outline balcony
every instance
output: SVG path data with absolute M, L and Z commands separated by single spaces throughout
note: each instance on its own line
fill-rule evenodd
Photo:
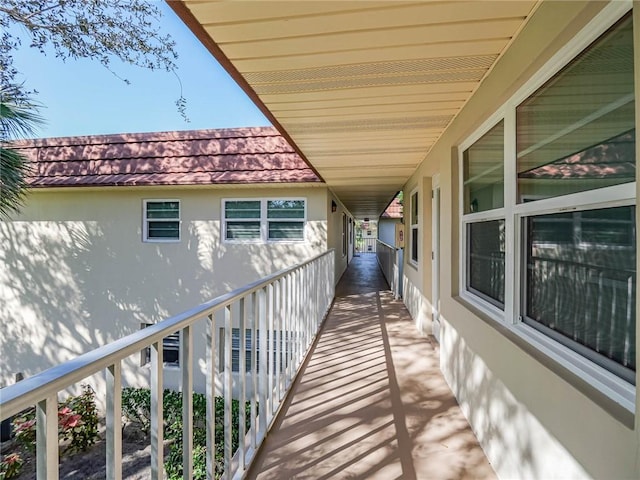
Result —
M 57 419 L 57 393 L 94 373 L 106 372 L 106 478 L 121 478 L 122 454 L 120 391 L 122 387 L 121 362 L 126 357 L 143 348 L 151 347 L 151 478 L 162 478 L 163 463 L 162 448 L 162 338 L 181 330 L 180 364 L 185 392 L 192 389 L 194 324 L 205 321 L 209 332 L 222 332 L 227 341 L 207 341 L 207 402 L 221 392 L 225 405 L 224 426 L 231 425 L 231 395 L 253 405 L 241 422 L 239 450 L 231 452 L 231 428 L 225 428 L 224 460 L 217 465 L 211 454 L 207 454 L 208 478 L 213 478 L 216 470 L 224 470 L 224 478 L 382 478 L 387 479 L 494 478 L 494 473 L 439 370 L 438 346 L 430 338 L 419 335 L 401 300 L 394 300 L 373 254 L 355 257 L 336 288 L 334 304 L 328 309 L 334 292 L 328 287 L 333 274 L 333 251 L 301 265 L 291 268 L 94 351 L 2 390 L 0 405 L 3 419 L 35 403 L 37 418 L 38 478 L 58 478 Z M 242 332 L 268 331 L 248 351 L 246 338 L 236 343 L 240 369 L 248 374 L 232 376 L 232 330 Z M 193 435 L 192 403 L 183 402 L 184 436 Z M 286 342 L 269 342 L 281 331 L 290 332 Z M 192 461 L 184 462 L 184 478 L 192 478 Z M 184 458 L 191 458 L 193 445 L 184 441 Z M 207 450 L 212 451 L 214 432 L 209 428 Z M 208 418 L 214 410 L 208 405 Z

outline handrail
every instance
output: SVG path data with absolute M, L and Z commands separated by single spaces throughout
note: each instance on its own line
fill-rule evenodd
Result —
M 333 249 L 294 266 L 284 269 L 155 324 L 30 377 L 16 384 L 0 389 L 0 419 L 9 418 L 35 404 L 36 410 L 37 477 L 57 479 L 58 465 L 57 413 L 58 393 L 101 371 L 106 371 L 106 472 L 109 479 L 121 478 L 122 462 L 121 413 L 122 361 L 146 348 L 150 348 L 151 426 L 151 479 L 158 480 L 163 476 L 163 338 L 180 331 L 180 368 L 182 375 L 183 394 L 187 399 L 183 404 L 183 438 L 191 438 L 193 430 L 193 406 L 190 400 L 193 389 L 193 326 L 205 322 L 207 327 L 206 352 L 207 478 L 213 478 L 219 465 L 224 465 L 224 478 L 242 478 L 271 426 L 330 308 L 335 292 L 334 272 L 335 254 Z M 232 361 L 232 332 L 237 327 L 243 339 L 250 328 L 252 333 L 251 366 L 244 364 L 245 356 L 249 351 L 244 340 L 240 342 L 238 377 L 240 402 L 251 403 L 251 413 L 247 418 L 244 407 L 240 409 L 239 438 L 238 451 L 234 454 L 232 447 L 232 409 L 234 368 Z M 220 390 L 224 405 L 224 462 L 215 459 L 215 398 L 218 394 L 217 380 L 220 375 L 222 381 Z M 187 440 L 183 445 L 183 478 L 191 478 L 193 445 Z M 285 348 L 275 340 L 283 335 L 291 339 Z M 223 338 L 217 335 L 224 336 L 224 347 L 219 347 L 224 359 L 218 357 L 219 343 Z M 252 381 L 253 393 L 247 393 L 248 379 Z M 244 421 L 250 422 L 249 431 Z M 259 336 L 259 346 L 254 342 Z
M 86 353 L 80 355 L 76 358 L 50 368 L 17 383 L 0 389 L 0 419 L 8 418 L 23 410 L 25 404 L 32 405 L 65 388 L 69 385 L 77 382 L 106 368 L 115 362 L 136 353 L 154 343 L 159 342 L 165 337 L 212 313 L 222 306 L 236 301 L 259 290 L 265 286 L 284 277 L 289 273 L 311 263 L 333 251 L 331 249 L 304 262 L 282 270 L 199 305 L 191 309 Z
M 385 242 L 379 239 L 376 241 L 382 245 L 394 250 L 398 250 L 397 249 L 396 247 Z

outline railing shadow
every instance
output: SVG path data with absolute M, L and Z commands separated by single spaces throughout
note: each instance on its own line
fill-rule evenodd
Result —
M 386 288 L 379 288 L 379 271 L 369 269 L 368 260 L 357 259 L 339 284 L 337 298 L 318 340 L 247 478 L 312 478 L 316 479 L 349 478 L 358 479 L 381 478 L 387 479 L 450 478 L 493 478 L 494 474 L 440 372 L 437 350 L 427 337 L 422 337 L 417 333 L 405 308 Z M 355 293 L 354 285 L 344 285 L 359 273 L 369 276 L 371 281 L 362 293 Z

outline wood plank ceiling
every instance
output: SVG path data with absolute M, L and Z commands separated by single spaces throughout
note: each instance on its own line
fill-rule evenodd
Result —
M 249 1 L 231 2 L 185 0 L 169 4 L 205 45 L 313 167 L 351 212 L 358 217 L 377 217 L 401 188 L 534 11 L 537 1 L 431 1 L 415 2 L 385 1 Z

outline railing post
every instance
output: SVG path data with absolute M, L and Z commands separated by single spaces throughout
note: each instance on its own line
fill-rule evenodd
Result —
M 58 406 L 57 395 L 54 394 L 39 402 L 36 406 L 36 444 L 37 466 L 37 480 L 57 480 L 59 476 L 58 463 Z
M 232 389 L 233 385 L 232 360 L 232 334 L 233 330 L 232 311 L 232 305 L 229 304 L 224 307 L 223 313 L 224 337 L 224 364 L 223 387 L 224 409 L 224 472 L 226 478 L 231 478 L 231 461 L 233 453 L 232 448 Z
M 282 293 L 283 281 L 278 279 L 274 284 L 274 298 L 275 302 L 274 311 L 275 348 L 274 370 L 276 407 L 279 405 L 282 398 L 281 393 L 281 368 L 283 351 L 282 353 L 283 334 L 282 321 L 283 297 Z
M 183 461 L 183 480 L 191 480 L 193 476 L 193 344 L 192 327 L 188 326 L 183 328 L 181 336 L 180 365 L 182 376 L 182 406 L 183 428 L 182 437 L 183 447 L 182 451 Z
M 245 299 L 244 297 L 239 300 L 238 308 L 239 322 L 239 376 L 239 433 L 238 437 L 239 441 L 238 450 L 240 471 L 244 472 L 246 465 L 246 461 L 245 457 L 246 453 L 245 439 L 246 433 L 246 383 L 247 379 L 246 356 L 246 331 L 247 311 L 245 305 Z
M 151 344 L 151 417 L 150 421 L 151 437 L 151 476 L 152 480 L 161 480 L 163 477 L 163 467 L 164 463 L 163 458 L 163 340 Z
M 256 421 L 258 414 L 259 402 L 258 395 L 259 391 L 258 372 L 258 330 L 257 325 L 260 314 L 258 296 L 257 292 L 251 293 L 252 305 L 251 330 L 251 370 L 252 386 L 251 409 L 251 434 L 252 448 L 255 450 L 258 444 L 258 438 L 257 434 L 258 426 Z
M 216 466 L 216 460 L 215 453 L 216 449 L 215 432 L 215 425 L 216 369 L 216 326 L 214 313 L 208 316 L 207 327 L 207 333 L 206 360 L 207 364 L 206 387 L 206 457 L 207 479 L 211 480 L 215 478 Z
M 267 404 L 268 377 L 268 350 L 267 327 L 268 322 L 267 315 L 267 295 L 264 287 L 257 292 L 258 306 L 258 312 L 259 362 L 258 370 L 259 384 L 258 390 L 259 394 L 259 430 L 258 437 L 260 442 L 265 437 L 268 422 L 267 419 L 269 408 Z
M 267 363 L 268 367 L 268 400 L 269 404 L 267 424 L 269 424 L 275 410 L 274 391 L 275 384 L 274 371 L 274 358 L 276 335 L 274 324 L 276 311 L 275 298 L 275 291 L 273 283 L 271 283 L 266 286 L 267 294 L 267 303 L 268 307 L 267 311 L 268 327 L 268 335 L 267 333 L 268 344 L 267 348 L 268 354 L 268 359 Z
M 122 394 L 121 371 L 121 362 L 117 361 L 115 364 L 107 368 L 106 373 L 106 476 L 107 480 L 122 480 Z

